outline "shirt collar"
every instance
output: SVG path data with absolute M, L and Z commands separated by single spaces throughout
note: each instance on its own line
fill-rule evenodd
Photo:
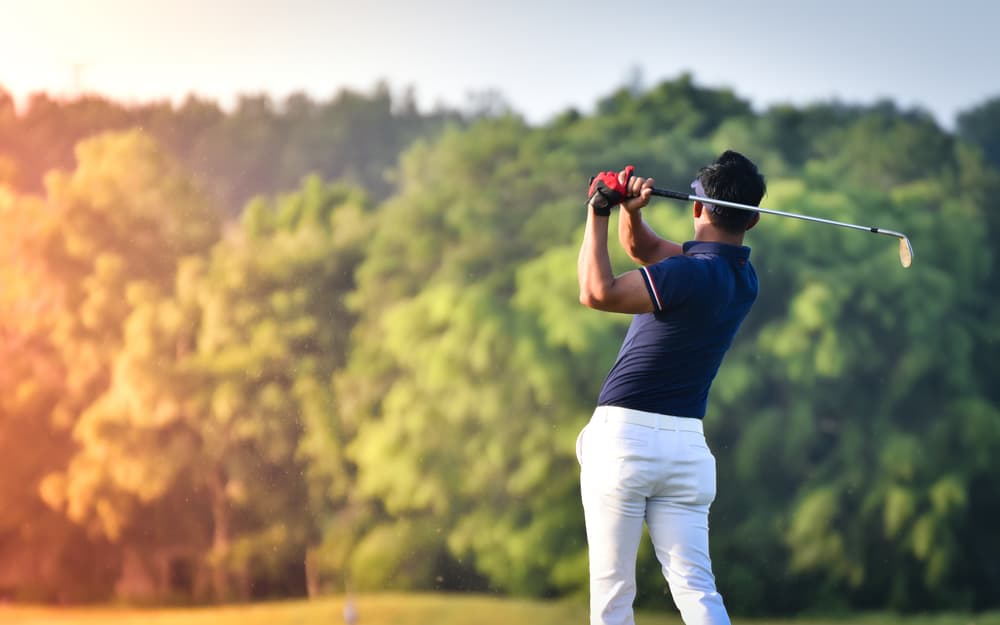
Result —
M 719 255 L 737 260 L 748 260 L 750 255 L 751 248 L 747 246 L 740 246 L 717 242 L 709 241 L 688 241 L 683 244 L 683 251 L 685 255 Z

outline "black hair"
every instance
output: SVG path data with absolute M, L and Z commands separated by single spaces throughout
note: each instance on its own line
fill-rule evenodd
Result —
M 698 176 L 707 197 L 737 203 L 758 206 L 766 191 L 765 179 L 755 164 L 742 154 L 727 149 L 715 162 L 700 169 Z M 732 233 L 743 233 L 753 217 L 754 212 L 715 205 L 713 210 L 709 210 L 710 221 L 722 230 Z

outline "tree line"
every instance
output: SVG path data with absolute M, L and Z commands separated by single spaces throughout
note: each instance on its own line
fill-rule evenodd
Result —
M 90 93 L 70 100 L 56 99 L 41 91 L 28 97 L 20 113 L 12 96 L 0 87 L 0 181 L 29 192 L 42 192 L 45 174 L 54 169 L 66 170 L 74 167 L 74 146 L 83 139 L 102 132 L 141 128 L 183 165 L 213 203 L 228 216 L 237 216 L 252 197 L 294 190 L 305 174 L 315 173 L 326 180 L 344 180 L 364 188 L 381 201 L 394 189 L 387 173 L 403 149 L 419 137 L 435 134 L 446 124 L 464 124 L 482 114 L 481 106 L 462 111 L 442 107 L 430 112 L 419 112 L 412 89 L 394 95 L 387 84 L 379 83 L 369 94 L 345 89 L 322 101 L 298 92 L 278 101 L 265 94 L 241 95 L 230 111 L 224 110 L 217 102 L 191 94 L 178 105 L 163 101 L 127 105 Z
M 0 595 L 16 599 L 216 601 L 373 589 L 450 589 L 541 596 L 581 595 L 587 584 L 586 549 L 573 444 L 618 349 L 628 317 L 596 313 L 577 304 L 575 268 L 588 176 L 629 162 L 667 188 L 685 189 L 697 168 L 728 147 L 749 154 L 769 177 L 767 207 L 905 231 L 917 250 L 912 269 L 900 269 L 893 241 L 767 216 L 749 236 L 762 293 L 716 380 L 705 426 L 719 467 L 719 495 L 713 509 L 713 553 L 720 590 L 736 613 L 786 613 L 822 609 L 984 609 L 998 606 L 1000 540 L 992 526 L 1000 501 L 1000 392 L 997 388 L 998 270 L 990 243 L 1000 232 L 1000 99 L 969 109 L 950 132 L 921 110 L 902 110 L 893 104 L 777 106 L 758 112 L 731 90 L 703 88 L 685 75 L 641 91 L 622 88 L 601 99 L 592 115 L 570 110 L 539 126 L 503 110 L 473 118 L 456 113 L 422 113 L 382 91 L 274 107 L 246 98 L 230 113 L 204 101 L 132 107 L 89 99 L 58 103 L 39 95 L 23 113 L 0 101 L 0 225 L 5 243 L 0 270 L 0 456 Z M 646 210 L 655 230 L 677 241 L 690 237 L 688 208 L 663 202 Z M 651 550 L 640 553 L 639 604 L 650 608 L 669 602 Z M 623 252 L 614 251 L 617 271 L 631 268 Z

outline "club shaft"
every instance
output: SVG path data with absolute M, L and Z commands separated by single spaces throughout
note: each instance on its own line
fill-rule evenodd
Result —
M 772 215 L 837 226 L 903 238 L 903 234 L 894 231 L 843 222 L 765 208 L 681 193 L 669 190 L 653 188 L 652 193 L 653 195 L 686 201 L 697 201 L 707 204 L 711 204 Z

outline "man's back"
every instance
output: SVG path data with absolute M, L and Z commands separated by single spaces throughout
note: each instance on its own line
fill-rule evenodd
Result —
M 758 289 L 757 275 L 749 261 L 750 248 L 709 242 L 690 242 L 684 245 L 685 255 L 672 257 L 642 269 L 650 296 L 656 304 L 654 312 L 635 316 L 613 367 L 608 375 L 598 399 L 598 405 L 617 406 L 662 414 L 700 418 L 704 417 L 709 388 L 740 325 L 757 297 Z

